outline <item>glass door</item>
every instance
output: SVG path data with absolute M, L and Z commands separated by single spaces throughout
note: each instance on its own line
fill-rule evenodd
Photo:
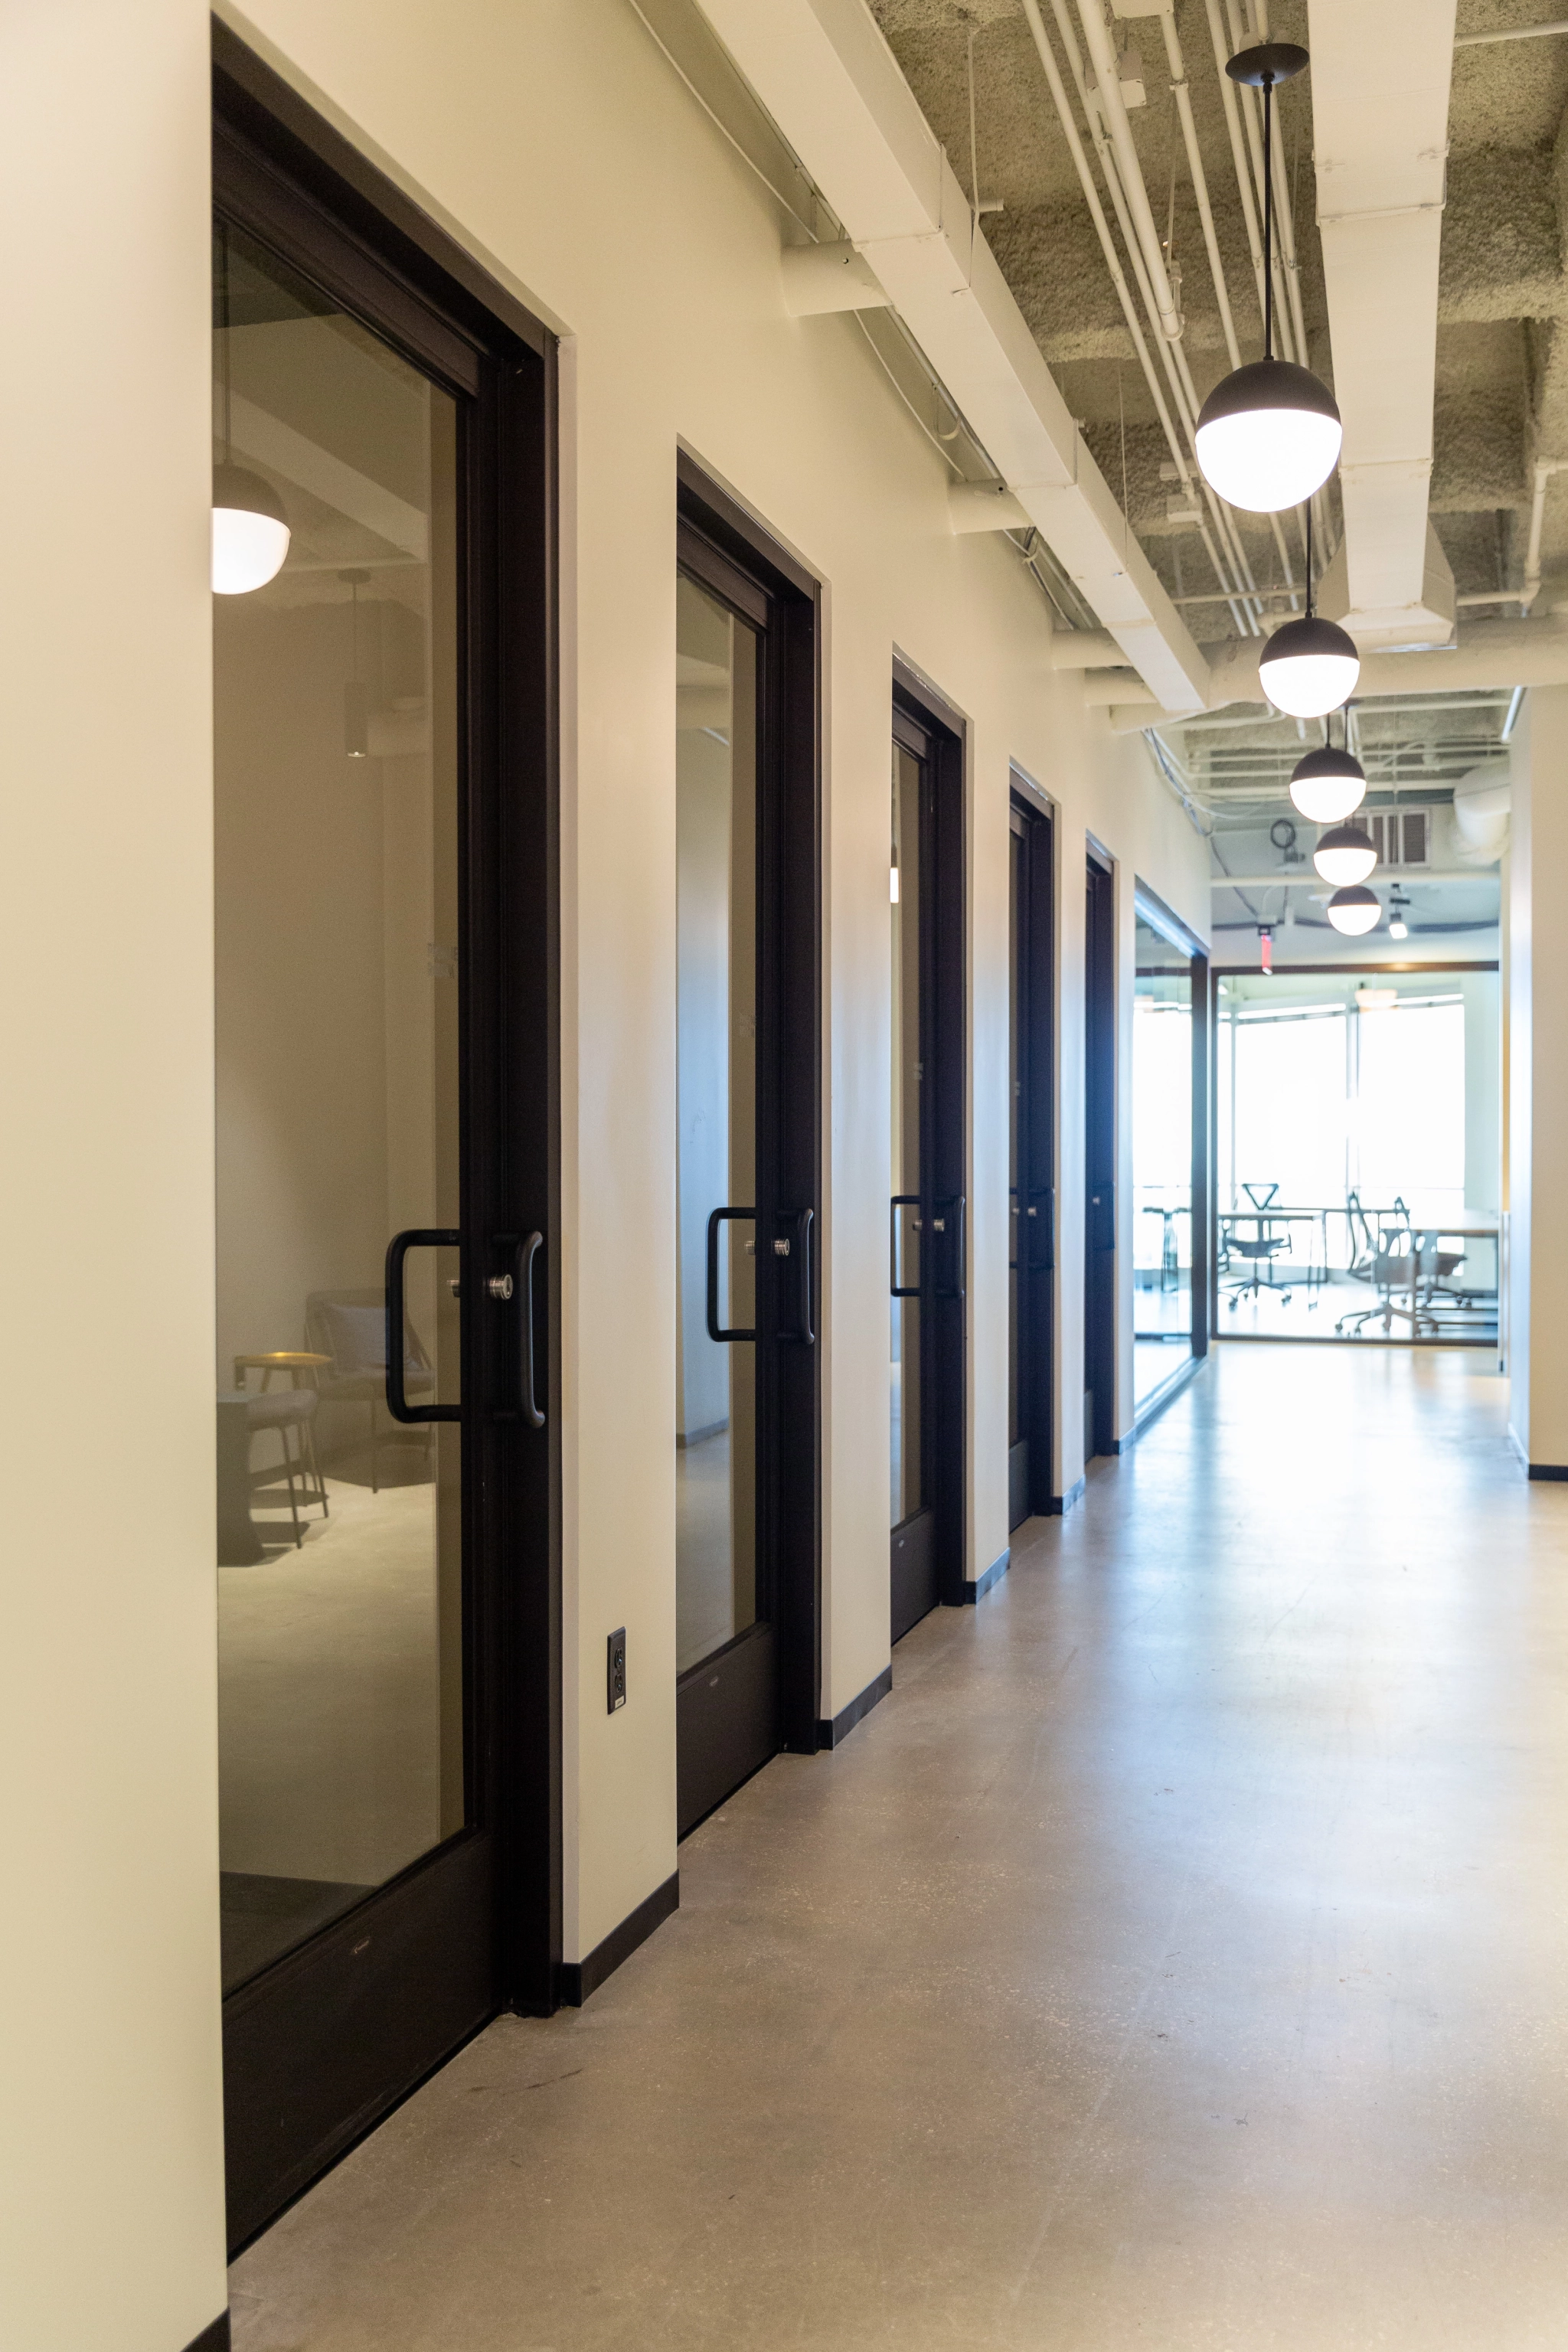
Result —
M 514 1631 L 542 1601 L 549 1570 L 546 1087 L 523 1033 L 546 1021 L 542 923 L 513 949 L 470 876 L 478 857 L 517 909 L 544 909 L 542 779 L 503 776 L 491 746 L 503 688 L 479 656 L 505 593 L 495 562 L 496 449 L 510 438 L 521 476 L 542 452 L 542 362 L 498 327 L 490 350 L 390 280 L 234 137 L 219 141 L 214 249 L 215 1032 L 216 1094 L 216 1419 L 221 1903 L 231 2234 L 238 2244 L 505 2000 L 536 1999 L 548 1972 L 550 1888 L 520 1861 L 515 1882 L 533 1913 L 513 1936 L 503 1920 L 500 1861 L 522 1820 L 502 1803 L 503 1766 L 548 1745 L 537 1717 L 513 1740 L 500 1726 L 500 1655 L 509 1602 L 495 1570 L 508 1553 Z M 507 690 L 524 700 L 540 683 L 525 656 Z
M 683 1835 L 783 1746 L 816 1746 L 816 1055 L 799 1052 L 816 1022 L 815 743 L 791 724 L 812 685 L 815 607 L 691 499 L 707 529 L 683 522 L 677 588 L 677 1567 L 678 1821 Z
M 1010 857 L 1008 1436 L 1009 1528 L 1053 1508 L 1052 1359 L 1054 1345 L 1055 1192 L 1054 1180 L 1053 865 L 1051 820 L 1037 805 L 1016 793 L 1011 809 Z
M 1194 1088 L 1200 1025 L 1194 1015 L 1202 992 L 1195 979 L 1197 964 L 1187 943 L 1173 939 L 1140 896 L 1135 908 L 1135 951 L 1131 1067 L 1133 1216 L 1133 1405 L 1136 1413 L 1190 1360 L 1194 1351 L 1194 1305 L 1203 1288 L 1194 1281 L 1194 1248 L 1201 1239 L 1201 1221 L 1194 1214 L 1194 1167 L 1201 1148 L 1201 1122 L 1194 1120 Z
M 1117 1130 L 1115 900 L 1113 871 L 1091 852 L 1087 864 L 1085 1031 L 1084 1460 L 1113 1452 L 1116 1444 L 1116 1200 Z
M 963 746 L 959 733 L 900 684 L 894 699 L 890 786 L 890 1028 L 889 1376 L 890 1633 L 895 1643 L 939 1601 L 962 1600 L 964 1570 L 963 1463 L 966 1364 Z

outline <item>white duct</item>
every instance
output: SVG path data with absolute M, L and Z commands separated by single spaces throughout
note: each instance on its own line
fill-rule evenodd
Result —
M 1479 863 L 1497 859 L 1508 845 L 1511 809 L 1511 770 L 1506 761 L 1488 763 L 1472 770 L 1454 786 L 1452 814 L 1457 854 Z
M 1081 436 L 956 178 L 864 0 L 699 0 L 703 13 L 743 77 L 801 160 L 1018 501 L 1073 583 L 1167 710 L 1190 708 L 1208 692 L 1207 665 L 1135 539 Z
M 805 316 L 889 306 L 889 299 L 867 261 L 848 240 L 785 247 L 780 256 L 785 306 L 792 315 Z
M 949 525 L 955 536 L 1028 528 L 1029 518 L 1020 501 L 1003 488 L 981 485 L 957 484 L 949 488 Z M 1124 659 L 1119 648 L 1114 658 Z
M 1432 461 L 1439 249 L 1444 202 L 1456 0 L 1310 0 L 1309 16 L 1318 203 L 1337 397 L 1345 428 L 1340 467 L 1347 567 L 1346 625 L 1364 648 L 1446 636 L 1449 618 L 1424 602 L 1429 483 Z

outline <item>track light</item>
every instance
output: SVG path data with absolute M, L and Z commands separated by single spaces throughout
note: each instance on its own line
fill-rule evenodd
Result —
M 1329 920 L 1335 929 L 1347 936 L 1361 936 L 1372 930 L 1380 919 L 1382 909 L 1376 894 L 1363 885 L 1338 889 L 1326 906 Z
M 1360 656 L 1353 639 L 1339 625 L 1313 613 L 1311 508 L 1306 508 L 1306 614 L 1276 629 L 1259 656 L 1258 677 L 1266 695 L 1277 709 L 1297 718 L 1325 717 L 1351 696 L 1360 675 Z
M 1228 61 L 1225 71 L 1233 80 L 1262 90 L 1264 111 L 1264 294 L 1265 356 L 1224 378 L 1202 406 L 1195 431 L 1195 449 L 1201 469 L 1214 489 L 1232 505 L 1254 512 L 1275 513 L 1305 501 L 1325 482 L 1338 458 L 1343 433 L 1338 408 L 1325 385 L 1306 368 L 1276 359 L 1272 352 L 1272 94 L 1276 86 L 1295 77 L 1309 64 L 1308 52 L 1291 43 L 1267 42 L 1243 50 Z
M 1366 792 L 1366 779 L 1361 763 L 1345 749 L 1328 744 L 1304 757 L 1292 771 L 1289 787 L 1291 801 L 1300 814 L 1318 824 L 1333 824 L 1342 822 L 1360 806 Z
M 1377 853 L 1371 836 L 1358 826 L 1340 824 L 1322 833 L 1313 855 L 1313 864 L 1320 877 L 1339 886 L 1363 882 L 1376 866 Z

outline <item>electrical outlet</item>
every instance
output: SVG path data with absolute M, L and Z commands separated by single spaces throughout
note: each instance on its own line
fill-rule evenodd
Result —
M 626 1628 L 621 1628 L 611 1633 L 607 1640 L 607 1711 L 613 1714 L 626 1704 Z

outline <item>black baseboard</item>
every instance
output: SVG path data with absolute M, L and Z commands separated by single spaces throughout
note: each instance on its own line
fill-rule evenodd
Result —
M 1081 1500 L 1086 1493 L 1087 1482 L 1085 1476 L 1080 1475 L 1064 1496 L 1050 1497 L 1045 1516 L 1062 1516 Z
M 186 2352 L 231 2352 L 231 2331 L 229 2313 L 226 2309 L 198 2335 L 186 2348 Z
M 557 1981 L 559 1996 L 563 2005 L 580 2007 L 614 1972 L 679 1906 L 679 1870 L 651 1894 L 581 1962 L 559 1964 Z
M 820 1720 L 818 1727 L 818 1740 L 820 1748 L 831 1749 L 841 1744 L 850 1732 L 892 1689 L 892 1668 L 890 1664 L 833 1718 Z
M 986 1595 L 1007 1571 L 1010 1561 L 1010 1545 L 1002 1553 L 978 1579 L 972 1581 L 966 1580 L 963 1587 L 963 1599 L 964 1605 L 976 1603 Z
M 1568 1481 L 1568 1465 L 1552 1465 L 1531 1463 L 1528 1466 L 1528 1479 L 1534 1481 Z

